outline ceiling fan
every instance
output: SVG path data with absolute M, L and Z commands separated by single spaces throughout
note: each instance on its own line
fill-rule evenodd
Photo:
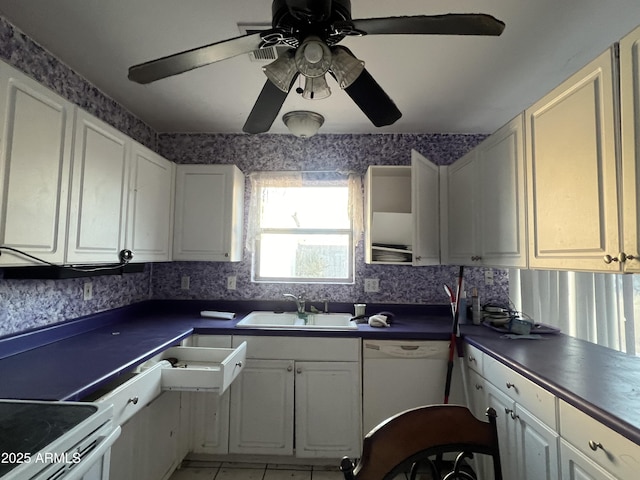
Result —
M 351 0 L 272 0 L 272 28 L 185 51 L 130 67 L 128 78 L 138 83 L 145 84 L 262 48 L 277 46 L 289 47 L 272 63 L 262 68 L 268 78 L 243 128 L 246 133 L 261 133 L 269 130 L 299 74 L 304 77 L 304 88 L 295 89 L 305 98 L 312 99 L 326 98 L 330 93 L 325 76 L 329 72 L 376 127 L 394 124 L 402 115 L 391 99 L 364 67 L 364 62 L 356 58 L 348 48 L 337 44 L 347 36 L 398 34 L 429 35 L 476 35 L 499 36 L 505 28 L 504 23 L 487 14 L 451 14 L 358 19 L 351 19 Z

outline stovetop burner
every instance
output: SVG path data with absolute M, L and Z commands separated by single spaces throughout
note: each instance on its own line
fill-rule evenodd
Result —
M 59 402 L 36 402 L 0 401 L 0 452 L 7 456 L 6 461 L 0 462 L 0 477 L 20 464 L 26 454 L 32 456 L 43 449 L 95 413 L 98 409 L 95 405 Z

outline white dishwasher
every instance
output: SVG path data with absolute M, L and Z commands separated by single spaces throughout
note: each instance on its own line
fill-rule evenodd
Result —
M 367 433 L 381 422 L 402 411 L 424 405 L 443 403 L 449 348 L 449 341 L 363 340 L 363 433 Z M 452 387 L 452 396 L 460 385 L 459 379 Z M 454 369 L 454 381 L 456 376 Z

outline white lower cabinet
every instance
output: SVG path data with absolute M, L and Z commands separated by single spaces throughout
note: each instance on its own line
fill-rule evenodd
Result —
M 616 478 L 608 473 L 594 462 L 580 452 L 565 440 L 561 438 L 560 443 L 562 466 L 562 480 L 616 480 Z
M 496 410 L 503 479 L 537 480 L 560 480 L 559 445 L 559 436 L 556 425 L 556 399 L 549 393 L 495 360 L 472 348 L 466 348 L 465 358 L 469 367 L 468 376 L 468 386 L 472 410 L 477 417 L 482 419 L 487 408 L 491 407 Z M 481 461 L 477 465 L 481 478 L 493 478 L 493 467 L 490 461 Z
M 559 471 L 558 448 L 559 434 L 550 428 L 520 405 L 515 402 L 487 381 L 485 385 L 487 396 L 487 406 L 496 409 L 502 469 L 504 479 L 515 478 L 523 480 L 559 480 Z M 490 470 L 492 466 L 488 464 L 486 468 Z
M 360 455 L 361 418 L 360 339 L 262 337 L 234 337 L 233 345 L 248 341 L 248 356 L 261 357 L 248 360 L 242 374 L 231 387 L 229 453 L 295 456 L 299 458 L 340 458 L 345 455 L 356 456 Z
M 242 454 L 293 455 L 294 381 L 294 362 L 290 360 L 247 360 L 247 364 L 241 376 L 231 389 L 229 452 Z
M 181 392 L 165 392 L 141 409 L 122 426 L 122 433 L 111 449 L 110 478 L 114 480 L 167 480 L 183 458 L 178 455 L 179 447 L 179 439 L 181 399 Z
M 614 478 L 624 480 L 636 480 L 640 471 L 640 447 L 636 444 L 564 401 L 560 401 L 560 425 L 562 437 L 566 443 L 582 454 L 580 468 L 592 472 L 603 470 L 612 476 L 594 476 L 593 478 Z M 568 460 L 563 457 L 563 470 L 571 468 L 576 469 L 575 465 L 567 464 Z

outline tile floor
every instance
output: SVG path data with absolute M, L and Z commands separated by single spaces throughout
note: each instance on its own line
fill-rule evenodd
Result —
M 180 469 L 171 476 L 169 480 L 343 480 L 344 476 L 337 467 L 321 466 L 264 464 L 242 463 L 185 461 Z

